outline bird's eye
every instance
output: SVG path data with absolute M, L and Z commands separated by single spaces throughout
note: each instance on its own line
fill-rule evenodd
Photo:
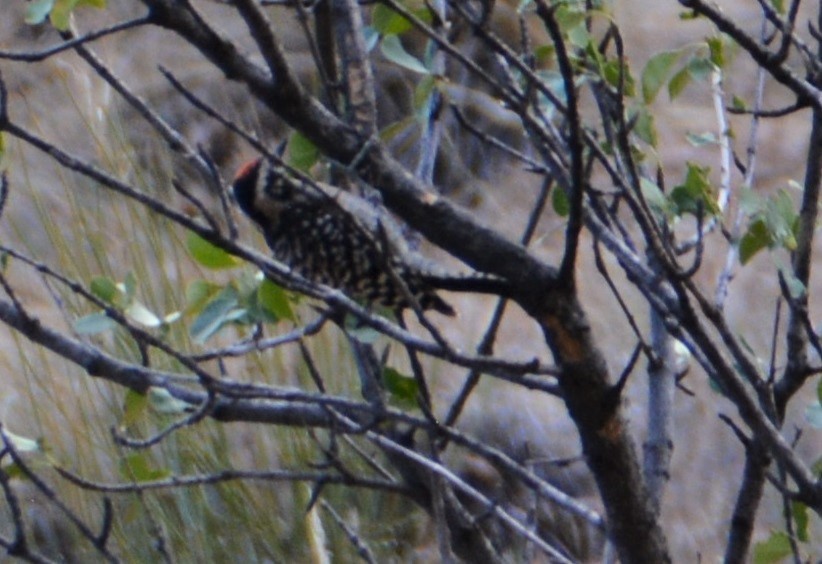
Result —
M 281 175 L 273 171 L 270 171 L 266 185 L 266 191 L 270 197 L 279 200 L 288 200 L 292 198 L 294 190 L 292 185 Z

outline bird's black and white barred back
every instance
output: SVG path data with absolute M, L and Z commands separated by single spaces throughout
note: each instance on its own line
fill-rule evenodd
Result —
M 432 309 L 446 315 L 454 315 L 454 309 L 437 294 L 432 280 L 446 281 L 450 278 L 409 248 L 399 226 L 384 210 L 349 193 L 324 184 L 298 178 L 292 173 L 263 159 L 257 159 L 243 166 L 238 172 L 233 183 L 234 196 L 239 206 L 261 229 L 275 257 L 309 280 L 343 290 L 353 298 L 371 305 L 379 305 L 398 310 L 410 307 L 408 293 L 424 309 Z M 404 282 L 407 293 L 398 282 L 398 278 Z

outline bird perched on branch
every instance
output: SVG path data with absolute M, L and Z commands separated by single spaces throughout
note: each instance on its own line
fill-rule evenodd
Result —
M 264 159 L 256 159 L 239 168 L 233 182 L 233 194 L 238 205 L 261 229 L 275 257 L 309 280 L 343 290 L 351 297 L 371 305 L 378 305 L 398 310 L 410 307 L 409 294 L 423 310 L 433 310 L 449 316 L 455 315 L 455 309 L 438 295 L 437 289 L 502 293 L 505 285 L 497 278 L 456 276 L 445 274 L 435 265 L 410 249 L 399 225 L 385 210 L 341 189 L 297 176 L 282 166 L 273 165 Z

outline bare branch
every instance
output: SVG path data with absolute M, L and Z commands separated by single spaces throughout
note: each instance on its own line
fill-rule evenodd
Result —
M 811 104 L 818 109 L 822 111 L 822 92 L 815 86 L 807 80 L 799 77 L 795 72 L 783 64 L 778 54 L 771 53 L 761 46 L 749 35 L 733 22 L 716 7 L 701 0 L 680 0 L 680 4 L 697 12 L 708 18 L 722 31 L 734 39 L 757 63 L 760 67 L 766 70 L 778 81 L 794 92 L 801 101 Z
M 0 50 L 0 59 L 12 60 L 30 62 L 35 62 L 44 60 L 62 52 L 82 46 L 95 40 L 106 36 L 116 34 L 126 30 L 152 23 L 152 18 L 150 12 L 149 14 L 90 32 L 79 37 L 73 37 L 60 44 L 44 50 L 35 52 L 16 52 Z

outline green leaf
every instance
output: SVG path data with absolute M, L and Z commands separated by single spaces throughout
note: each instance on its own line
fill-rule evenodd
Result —
M 537 63 L 543 65 L 550 62 L 554 60 L 555 56 L 556 50 L 554 46 L 550 44 L 545 44 L 539 46 L 535 48 L 534 52 L 534 56 Z
M 245 314 L 245 310 L 233 309 L 219 309 L 222 304 L 218 303 L 211 303 L 212 308 L 207 307 L 199 317 L 195 320 L 190 329 L 190 333 L 194 342 L 198 344 L 202 344 L 214 335 L 228 323 L 238 317 L 237 312 L 241 311 Z
M 258 284 L 249 292 L 243 292 L 240 287 L 240 309 L 244 309 L 246 314 L 242 319 L 238 319 L 238 322 L 251 324 L 260 323 L 275 323 L 280 320 L 274 313 L 260 303 L 260 284 Z
M 795 250 L 797 243 L 795 235 L 794 228 L 798 220 L 798 214 L 795 210 L 793 201 L 789 193 L 784 189 L 780 189 L 777 194 L 769 198 L 765 206 L 764 213 L 765 220 L 772 234 L 774 243 L 779 245 L 790 251 Z
M 776 11 L 780 14 L 785 14 L 784 0 L 771 0 L 771 3 Z
M 188 311 L 198 311 L 213 297 L 222 290 L 222 286 L 212 282 L 204 280 L 195 280 L 188 285 L 186 289 L 186 302 Z
M 291 135 L 288 144 L 288 148 L 290 157 L 289 162 L 292 166 L 300 170 L 307 171 L 317 162 L 320 154 L 316 146 L 302 134 L 295 130 Z
M 588 45 L 592 43 L 591 36 L 586 26 L 584 25 L 579 25 L 569 30 L 568 35 L 568 42 L 572 45 L 580 49 L 584 49 Z
M 570 202 L 564 190 L 558 187 L 555 187 L 552 192 L 552 207 L 559 217 L 567 217 L 570 212 Z
M 403 405 L 409 407 L 416 407 L 419 390 L 418 382 L 412 377 L 404 375 L 398 371 L 390 367 L 385 367 L 383 371 L 383 379 L 386 389 L 397 404 Z
M 367 25 L 363 27 L 363 33 L 366 52 L 370 53 L 378 43 L 381 37 L 380 33 L 371 26 Z
M 710 54 L 710 61 L 720 69 L 724 67 L 726 60 L 723 39 L 719 36 L 715 36 L 706 39 Z
M 120 471 L 122 478 L 128 481 L 144 482 L 165 479 L 171 475 L 170 471 L 163 469 L 154 469 L 150 467 L 147 453 L 134 453 L 125 457 L 120 465 Z
M 371 26 L 379 33 L 385 35 L 392 35 L 401 34 L 413 28 L 412 23 L 403 16 L 389 7 L 382 4 L 379 4 L 374 7 L 371 17 Z
M 126 392 L 124 400 L 124 413 L 121 422 L 121 426 L 127 429 L 131 427 L 145 415 L 148 404 L 147 395 L 130 389 Z
M 81 317 L 74 322 L 74 329 L 78 334 L 85 335 L 97 334 L 111 329 L 117 326 L 117 323 L 103 312 L 99 312 Z
M 567 36 L 570 43 L 579 48 L 585 48 L 590 42 L 590 35 L 585 24 L 587 13 L 579 8 L 565 4 L 561 4 L 555 11 L 555 16 L 557 23 L 560 28 Z
M 791 268 L 782 266 L 779 270 L 785 282 L 790 298 L 794 300 L 800 299 L 807 293 L 807 289 L 804 283 L 796 276 Z
M 54 0 L 34 0 L 29 3 L 26 9 L 25 22 L 31 25 L 43 24 L 54 6 Z
M 226 324 L 239 319 L 246 313 L 245 308 L 239 307 L 239 297 L 236 290 L 228 285 L 220 294 L 205 306 L 199 316 L 193 321 L 189 330 L 191 337 L 196 343 L 201 344 L 216 333 Z
M 606 62 L 602 67 L 602 75 L 608 83 L 615 88 L 619 87 L 620 69 L 624 75 L 624 92 L 626 97 L 634 97 L 636 88 L 634 79 L 630 72 L 629 67 L 618 60 L 611 60 Z
M 117 300 L 116 299 L 119 295 L 119 291 L 115 282 L 109 278 L 104 276 L 100 276 L 93 279 L 90 284 L 90 289 L 91 293 L 100 299 L 110 304 L 114 304 Z
M 271 313 L 277 319 L 286 319 L 292 321 L 296 321 L 296 317 L 293 311 L 288 295 L 284 289 L 267 278 L 263 280 L 258 289 L 258 298 L 260 306 Z
M 381 52 L 388 60 L 408 70 L 421 74 L 430 74 L 430 72 L 420 60 L 408 53 L 402 45 L 398 36 L 394 35 L 385 36 L 381 43 Z
M 434 92 L 437 82 L 433 75 L 426 75 L 419 81 L 414 90 L 413 101 L 413 108 L 416 110 L 427 109 L 433 92 Z
M 679 96 L 685 88 L 691 81 L 691 75 L 687 67 L 684 67 L 674 74 L 668 83 L 668 89 L 669 99 L 673 100 Z
M 55 28 L 59 30 L 64 31 L 68 29 L 70 22 L 70 16 L 75 9 L 86 6 L 97 8 L 104 8 L 106 5 L 106 0 L 56 0 L 51 11 L 50 16 L 51 21 Z
M 125 295 L 128 302 L 133 299 L 136 293 L 137 283 L 136 277 L 132 272 L 128 272 L 123 283 L 120 285 L 118 285 L 118 289 L 120 289 Z
M 720 212 L 708 176 L 710 167 L 701 167 L 694 163 L 688 162 L 686 177 L 683 184 L 676 186 L 669 195 L 674 208 L 675 215 L 680 216 L 688 213 L 696 215 L 701 207 L 705 213 L 714 215 Z
M 718 143 L 718 140 L 715 134 L 711 132 L 704 132 L 700 134 L 686 133 L 686 138 L 691 145 L 695 147 L 699 147 L 707 145 L 714 145 Z
M 652 57 L 646 64 L 642 73 L 641 81 L 643 97 L 645 103 L 651 103 L 655 98 L 659 90 L 665 83 L 674 65 L 680 58 L 683 51 L 668 51 L 660 53 Z
M 555 19 L 560 29 L 566 33 L 568 33 L 574 28 L 585 23 L 586 17 L 586 12 L 576 7 L 561 3 L 555 11 Z
M 740 259 L 743 264 L 765 245 L 771 248 L 780 247 L 790 251 L 794 250 L 797 244 L 796 235 L 796 228 L 798 224 L 798 214 L 795 210 L 793 200 L 787 190 L 782 189 L 767 199 L 764 199 L 749 188 L 744 188 L 741 194 L 740 203 L 740 210 L 751 218 L 749 228 L 740 244 L 745 243 L 746 252 L 741 254 Z M 806 290 L 803 284 L 787 269 L 783 269 L 783 274 L 792 292 L 799 296 L 803 295 Z
M 687 68 L 693 79 L 701 81 L 707 80 L 717 67 L 714 64 L 709 58 L 701 57 L 695 57 L 689 61 Z
M 644 177 L 640 179 L 640 188 L 644 198 L 651 208 L 661 213 L 666 214 L 670 213 L 670 207 L 667 199 L 661 188 L 654 182 Z
M 740 240 L 739 247 L 740 263 L 743 265 L 747 264 L 759 251 L 767 247 L 771 244 L 771 239 L 770 234 L 764 221 L 760 219 L 751 223 L 746 232 Z
M 640 139 L 653 147 L 657 146 L 658 139 L 654 120 L 653 116 L 647 111 L 643 109 L 637 113 L 633 130 Z
M 791 509 L 794 520 L 796 524 L 796 537 L 802 542 L 808 542 L 810 538 L 808 529 L 809 525 L 808 507 L 803 503 L 796 501 L 791 501 Z
M 186 240 L 187 248 L 190 254 L 197 262 L 206 267 L 212 269 L 222 269 L 233 268 L 241 264 L 241 261 L 223 249 L 212 244 L 193 232 L 189 232 Z
M 246 269 L 232 283 L 239 297 L 240 303 L 248 299 L 252 299 L 256 300 L 256 296 L 258 288 L 265 278 L 263 271 L 253 271 Z
M 670 200 L 673 205 L 674 214 L 677 216 L 682 216 L 688 213 L 695 215 L 698 214 L 700 202 L 704 201 L 703 199 L 689 191 L 683 184 L 676 187 L 671 191 Z
M 753 552 L 753 564 L 775 564 L 791 554 L 792 551 L 789 538 L 785 532 L 775 530 L 767 540 L 755 544 Z
M 371 11 L 371 28 L 381 35 L 401 35 L 413 28 L 414 24 L 404 16 L 383 4 L 379 4 Z M 427 6 L 409 11 L 421 21 L 425 23 L 430 24 L 434 19 L 433 15 Z
M 747 105 L 744 99 L 736 95 L 732 96 L 732 108 L 739 111 L 747 111 Z
M 741 213 L 750 216 L 760 213 L 763 208 L 764 210 L 765 201 L 758 193 L 749 186 L 746 185 L 741 188 L 739 203 Z

